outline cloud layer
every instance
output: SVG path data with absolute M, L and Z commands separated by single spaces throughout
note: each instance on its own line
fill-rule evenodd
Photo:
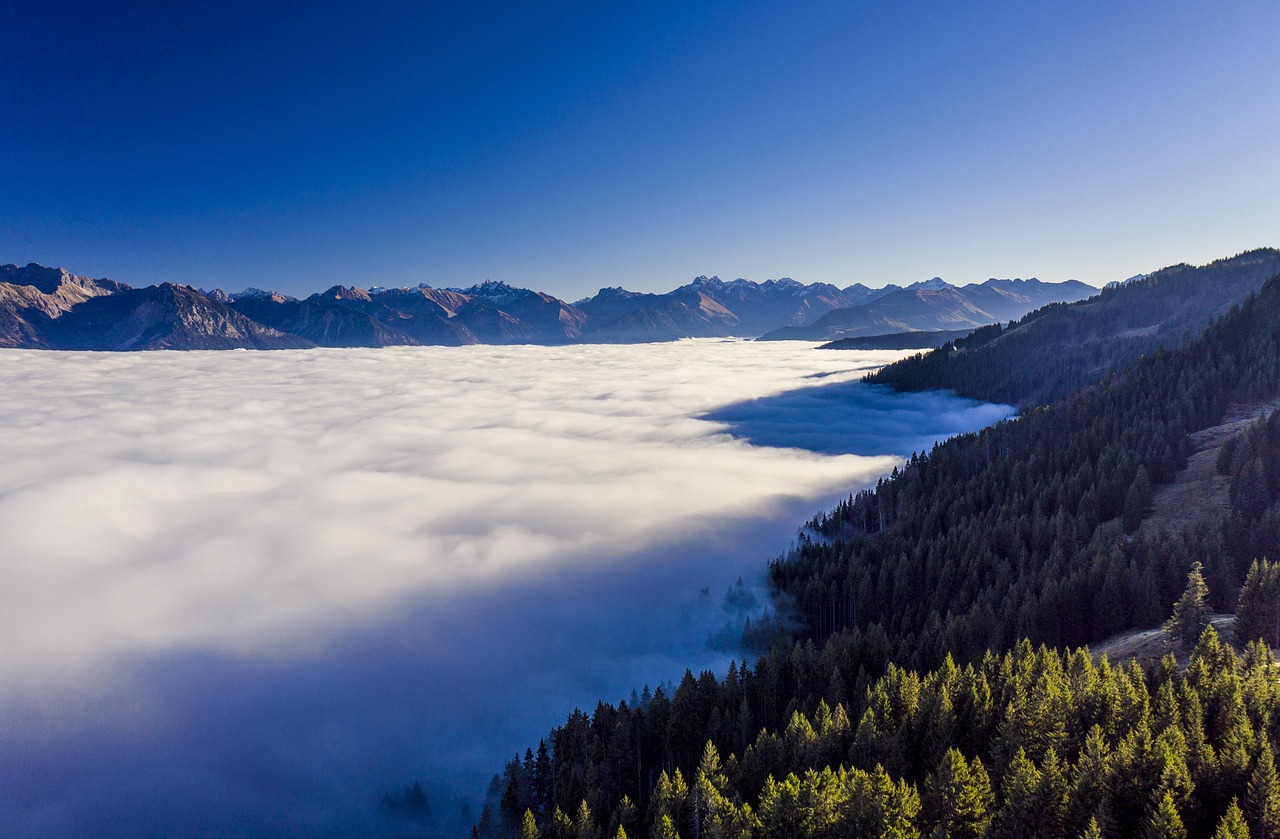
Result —
M 0 772 L 19 780 L 0 794 L 0 814 L 30 835 L 69 834 L 93 823 L 113 832 L 218 830 L 232 824 L 242 833 L 373 829 L 370 803 L 382 789 L 420 777 L 463 789 L 480 782 L 506 749 L 527 742 L 570 709 L 694 667 L 723 664 L 709 649 L 696 592 L 705 585 L 719 592 L 742 573 L 752 578 L 814 508 L 887 472 L 896 459 L 756 446 L 746 441 L 823 450 L 821 422 L 801 437 L 763 433 L 815 415 L 813 403 L 789 393 L 805 381 L 847 383 L 901 353 L 818 353 L 800 344 L 696 341 L 627 347 L 486 347 L 250 353 L 103 354 L 1 351 L 0 530 L 5 546 L 0 585 Z M 827 405 L 824 416 L 860 411 L 868 445 L 834 450 L 901 454 L 903 434 L 914 440 L 978 426 L 995 415 L 939 396 L 895 400 Z

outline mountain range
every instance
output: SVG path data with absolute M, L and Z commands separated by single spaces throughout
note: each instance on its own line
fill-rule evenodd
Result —
M 1049 303 L 1078 301 L 1097 294 L 1096 288 L 1074 280 L 1061 283 L 1046 283 L 1037 279 L 991 280 L 957 287 L 935 279 L 892 291 L 856 306 L 830 310 L 810 324 L 783 327 L 763 334 L 761 340 L 815 340 L 828 341 L 897 332 L 924 331 L 957 331 L 1014 319 Z
M 1097 291 L 1081 282 L 1045 283 L 1035 280 L 995 280 L 957 288 L 937 278 L 903 287 L 894 285 L 873 289 L 857 283 L 843 288 L 825 283 L 804 284 L 785 278 L 761 283 L 704 276 L 662 295 L 605 287 L 591 297 L 570 304 L 551 295 L 490 280 L 464 289 L 426 286 L 366 289 L 339 285 L 302 299 L 256 288 L 233 294 L 217 289 L 208 292 L 172 282 L 138 289 L 111 280 L 93 279 L 33 264 L 0 266 L 0 346 L 57 349 L 115 350 L 345 347 L 498 344 L 634 343 L 705 337 L 823 340 L 925 330 L 963 330 L 1018 317 L 1046 303 L 1078 300 Z

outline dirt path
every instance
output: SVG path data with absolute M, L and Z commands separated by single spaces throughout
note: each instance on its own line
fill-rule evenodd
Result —
M 1095 660 L 1099 660 L 1105 654 L 1112 663 L 1123 663 L 1136 658 L 1141 664 L 1160 660 L 1164 655 L 1172 651 L 1162 628 L 1157 628 L 1117 634 L 1089 648 Z M 1231 639 L 1235 616 L 1231 614 L 1215 614 L 1210 616 L 1211 622 L 1224 642 Z M 1179 658 L 1184 663 L 1185 655 Z
M 1230 407 L 1222 423 L 1190 435 L 1193 453 L 1188 459 L 1187 468 L 1179 473 L 1171 484 L 1159 487 L 1154 494 L 1151 511 L 1140 527 L 1140 536 L 1150 537 L 1162 532 L 1176 535 L 1185 532 L 1200 523 L 1220 521 L 1227 511 L 1229 502 L 1229 479 L 1216 473 L 1218 452 L 1227 440 L 1242 432 L 1262 415 L 1280 407 L 1280 399 L 1258 405 L 1238 405 Z

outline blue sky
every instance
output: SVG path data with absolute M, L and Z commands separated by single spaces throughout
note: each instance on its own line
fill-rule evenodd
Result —
M 252 284 L 303 294 L 337 283 L 468 285 L 491 277 L 576 299 L 606 285 L 663 291 L 701 274 L 879 285 L 941 276 L 957 284 L 1003 275 L 1100 283 L 1181 261 L 1200 262 L 1280 241 L 1280 65 L 1274 54 L 1280 6 L 1272 2 L 1205 3 L 656 3 L 5 3 L 0 6 L 0 215 L 0 262 L 39 262 L 141 285 L 168 279 L 234 290 Z

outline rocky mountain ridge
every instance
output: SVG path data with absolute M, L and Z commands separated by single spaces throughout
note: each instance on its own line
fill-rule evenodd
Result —
M 204 291 L 171 282 L 139 290 L 110 280 L 96 280 L 33 264 L 0 266 L 0 346 L 57 349 L 183 349 L 341 347 L 492 344 L 640 343 L 695 337 L 807 337 L 810 332 L 831 338 L 942 328 L 928 325 L 936 321 L 953 330 L 1018 316 L 1046 302 L 1077 299 L 1085 284 L 995 280 L 958 289 L 937 278 L 903 287 L 894 285 L 873 289 L 857 283 L 843 288 L 827 283 L 803 284 L 787 277 L 763 282 L 702 276 L 663 295 L 605 287 L 591 297 L 570 304 L 551 295 L 490 280 L 467 288 L 335 286 L 302 299 L 256 287 L 232 294 L 220 289 Z M 883 323 L 870 332 L 832 330 L 829 324 Z M 949 319 L 931 312 L 943 298 L 965 317 Z
M 935 279 L 880 295 L 861 305 L 832 310 L 808 325 L 786 327 L 763 334 L 761 340 L 817 340 L 830 341 L 888 333 L 918 331 L 952 331 L 975 328 L 1016 318 L 1050 303 L 1073 302 L 1093 296 L 1098 290 L 1091 286 L 1072 280 L 1062 283 L 1046 283 L 1036 279 L 994 279 L 957 287 Z

